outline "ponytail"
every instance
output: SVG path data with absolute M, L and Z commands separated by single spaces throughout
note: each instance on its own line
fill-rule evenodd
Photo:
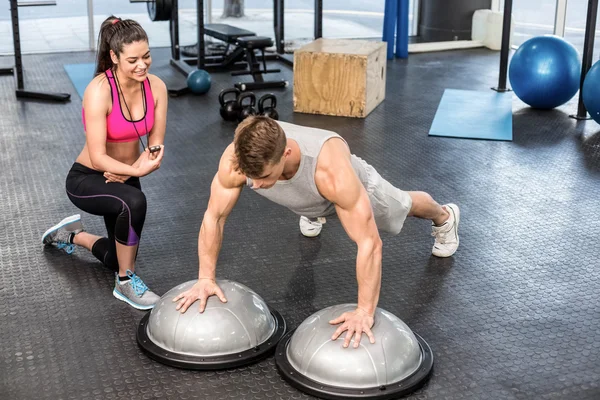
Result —
M 100 30 L 98 39 L 96 67 L 95 75 L 103 73 L 108 69 L 112 69 L 114 65 L 110 55 L 110 49 L 119 57 L 124 45 L 132 43 L 136 41 L 144 41 L 148 42 L 148 38 L 146 33 L 142 27 L 136 21 L 129 19 L 123 20 L 112 15 L 102 23 Z

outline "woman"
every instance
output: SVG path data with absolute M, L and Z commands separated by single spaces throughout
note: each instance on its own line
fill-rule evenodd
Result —
M 163 140 L 165 135 L 167 107 L 167 92 L 165 84 L 157 77 L 148 73 L 151 61 L 147 34 L 137 22 L 111 16 L 102 23 L 99 38 L 96 74 L 84 93 L 82 116 L 87 142 L 69 172 L 66 181 L 67 195 L 74 205 L 85 212 L 104 217 L 108 237 L 99 237 L 84 231 L 79 215 L 74 215 L 65 219 L 45 232 L 41 241 L 46 245 L 54 245 L 70 254 L 76 245 L 86 248 L 98 259 L 116 272 L 114 296 L 138 309 L 146 310 L 152 308 L 159 297 L 151 292 L 135 272 L 135 262 L 146 213 L 146 198 L 141 189 L 139 177 L 145 176 L 159 168 L 164 154 Z

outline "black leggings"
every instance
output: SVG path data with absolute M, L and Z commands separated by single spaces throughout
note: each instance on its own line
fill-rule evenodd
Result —
M 87 213 L 103 216 L 105 221 L 108 236 L 97 241 L 92 248 L 93 255 L 111 269 L 117 271 L 119 267 L 116 252 L 115 240 L 124 245 L 133 246 L 139 243 L 145 219 L 147 207 L 146 198 L 141 189 L 139 178 L 135 177 L 130 178 L 124 183 L 106 183 L 103 173 L 89 168 L 79 163 L 74 163 L 66 178 L 66 190 L 69 198 L 75 206 Z

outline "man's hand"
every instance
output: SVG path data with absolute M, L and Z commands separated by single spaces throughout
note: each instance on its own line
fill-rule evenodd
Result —
M 128 176 L 113 174 L 109 172 L 105 172 L 104 175 L 106 179 L 106 183 L 112 182 L 117 183 L 123 183 L 128 180 L 131 176 Z
M 370 343 L 375 343 L 375 339 L 371 329 L 374 323 L 374 318 L 365 311 L 359 308 L 358 307 L 355 311 L 343 313 L 341 316 L 333 320 L 329 321 L 330 324 L 335 325 L 343 323 L 334 333 L 331 340 L 335 340 L 345 331 L 347 331 L 343 346 L 344 348 L 348 347 L 353 336 L 355 336 L 353 348 L 358 348 L 361 340 L 362 333 L 364 333 L 369 337 Z
M 216 284 L 215 280 L 206 278 L 201 278 L 192 288 L 187 291 L 180 294 L 173 299 L 173 302 L 179 302 L 175 310 L 181 311 L 181 313 L 185 313 L 191 304 L 200 298 L 200 304 L 199 311 L 202 313 L 205 309 L 208 297 L 216 294 L 221 301 L 226 304 L 227 300 L 220 287 Z

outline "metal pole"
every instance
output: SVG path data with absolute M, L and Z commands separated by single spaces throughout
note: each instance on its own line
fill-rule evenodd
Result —
M 409 0 L 400 0 L 398 5 L 397 16 L 397 32 L 396 47 L 395 51 L 396 57 L 403 58 L 408 58 L 409 18 Z
M 93 0 L 88 0 L 87 2 L 88 20 L 88 27 L 89 45 L 89 49 L 93 51 L 95 51 L 96 46 L 95 37 L 94 25 L 93 4 Z
M 275 40 L 276 51 L 279 53 L 278 34 L 278 25 L 277 21 L 278 11 L 278 0 L 273 0 L 273 25 Z
M 17 0 L 10 0 L 10 7 L 12 24 L 13 34 L 13 40 L 15 59 L 15 67 L 17 78 L 17 87 L 20 91 L 24 89 L 23 69 L 22 62 L 22 58 L 20 42 L 19 22 L 18 11 L 18 7 Z
M 23 3 L 19 4 L 17 0 L 9 0 L 10 6 L 12 27 L 13 31 L 13 40 L 15 59 L 15 66 L 17 78 L 17 89 L 15 92 L 17 99 L 34 99 L 64 102 L 70 100 L 70 94 L 66 93 L 49 93 L 30 91 L 26 91 L 24 88 L 23 69 L 22 56 L 20 42 L 19 18 L 18 13 L 18 8 L 20 5 L 25 6 L 44 6 L 55 5 L 55 2 L 51 1 L 39 1 Z M 6 70 L 1 71 L 6 73 Z
M 587 110 L 583 102 L 582 90 L 586 75 L 592 65 L 593 52 L 595 35 L 595 30 L 597 18 L 598 4 L 598 0 L 589 0 L 587 16 L 586 27 L 582 65 L 578 110 L 576 115 L 571 115 L 571 117 L 579 120 L 588 119 Z
M 322 37 L 323 14 L 323 1 L 321 0 L 315 0 L 314 23 L 314 38 L 317 39 Z
M 205 21 L 209 24 L 212 23 L 212 0 L 206 0 L 207 6 L 207 21 Z
M 395 39 L 398 4 L 398 0 L 386 0 L 384 8 L 383 31 L 382 38 L 383 42 L 386 42 L 386 56 L 389 61 L 394 58 Z
M 417 36 L 418 34 L 419 18 L 420 1 L 418 0 L 412 0 L 413 4 L 412 5 L 412 18 L 411 35 L 413 36 Z
M 566 18 L 567 4 L 567 0 L 557 0 L 556 5 L 555 23 L 554 28 L 554 34 L 558 36 L 564 37 L 565 32 Z
M 204 7 L 203 0 L 197 0 L 197 20 L 198 25 L 197 29 L 198 41 L 198 50 L 197 69 L 204 69 L 205 63 L 205 43 L 204 36 L 205 32 L 204 27 Z
M 511 23 L 512 11 L 512 0 L 505 0 L 504 6 L 503 25 L 502 39 L 500 61 L 499 82 L 497 87 L 491 89 L 501 92 L 511 91 L 506 87 L 508 70 L 508 62 L 510 46 Z
M 177 61 L 181 59 L 180 58 L 179 35 L 178 7 L 178 0 L 175 0 L 173 4 L 172 14 L 169 23 L 170 32 L 171 36 L 171 46 L 172 58 Z
M 276 45 L 277 53 L 282 54 L 285 52 L 284 44 L 285 40 L 284 35 L 284 0 L 274 0 L 274 17 L 275 31 Z
M 25 1 L 17 2 L 17 6 L 20 7 L 28 7 L 47 6 L 55 6 L 57 1 L 53 0 L 40 0 L 38 1 Z

